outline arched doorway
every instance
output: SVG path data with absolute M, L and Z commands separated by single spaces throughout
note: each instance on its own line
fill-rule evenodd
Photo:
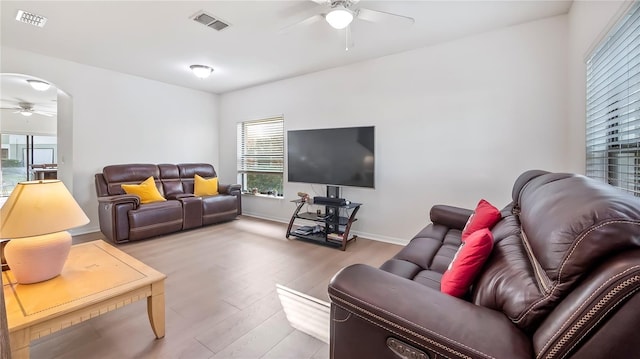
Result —
M 1 115 L 0 120 L 0 196 L 7 197 L 18 182 L 29 180 L 58 178 L 58 89 L 48 81 L 27 75 L 0 73 L 0 86 L 2 93 L 0 100 Z

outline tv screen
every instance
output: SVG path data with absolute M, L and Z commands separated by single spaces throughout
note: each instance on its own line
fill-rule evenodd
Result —
M 294 182 L 374 188 L 374 166 L 375 162 L 374 149 L 374 126 L 368 127 L 359 127 L 301 130 L 291 130 L 287 132 L 288 182 Z

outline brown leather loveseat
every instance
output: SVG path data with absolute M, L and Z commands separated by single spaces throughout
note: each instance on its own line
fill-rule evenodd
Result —
M 512 192 L 513 202 L 501 210 L 502 218 L 491 230 L 494 240 L 492 251 L 466 296 L 462 299 L 440 292 L 440 281 L 461 242 L 461 233 L 472 211 L 438 204 L 430 210 L 431 223 L 413 238 L 408 245 L 379 268 L 358 264 L 344 268 L 332 280 L 328 288 L 331 301 L 331 358 L 640 358 L 640 342 L 638 335 L 640 314 L 640 199 L 608 185 L 580 175 L 528 170 L 517 179 Z
M 99 220 L 102 233 L 114 243 L 120 243 L 148 238 L 177 231 L 195 228 L 211 224 L 234 219 L 242 213 L 241 200 L 241 186 L 237 184 L 231 185 L 219 184 L 218 195 L 198 197 L 194 196 L 194 178 L 196 174 L 204 178 L 217 177 L 214 167 L 210 164 L 198 163 L 188 163 L 184 164 L 130 164 L 112 165 L 104 167 L 102 172 L 94 175 L 99 206 Z M 139 196 L 126 194 L 121 185 L 126 184 L 139 184 L 150 176 L 154 178 L 156 186 L 166 201 L 141 204 Z

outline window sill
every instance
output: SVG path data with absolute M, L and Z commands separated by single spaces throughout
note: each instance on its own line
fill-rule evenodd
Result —
M 282 200 L 285 198 L 282 196 L 277 196 L 264 194 L 242 193 L 242 196 L 245 197 L 253 197 L 266 198 L 273 199 Z

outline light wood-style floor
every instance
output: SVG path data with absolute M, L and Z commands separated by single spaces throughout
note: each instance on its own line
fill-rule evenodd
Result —
M 309 295 L 328 301 L 326 290 L 329 280 L 341 268 L 354 263 L 367 263 L 377 267 L 400 250 L 400 246 L 359 238 L 348 246 L 345 252 L 335 249 L 285 238 L 286 225 L 243 216 L 234 221 L 147 240 L 119 245 L 117 247 L 167 275 L 166 286 L 166 337 L 159 340 L 155 339 L 148 320 L 145 301 L 140 301 L 33 342 L 31 349 L 31 358 L 213 358 L 329 358 L 328 345 L 291 327 L 286 318 L 276 293 L 276 283 L 281 284 Z M 100 233 L 74 237 L 74 243 L 102 238 Z

